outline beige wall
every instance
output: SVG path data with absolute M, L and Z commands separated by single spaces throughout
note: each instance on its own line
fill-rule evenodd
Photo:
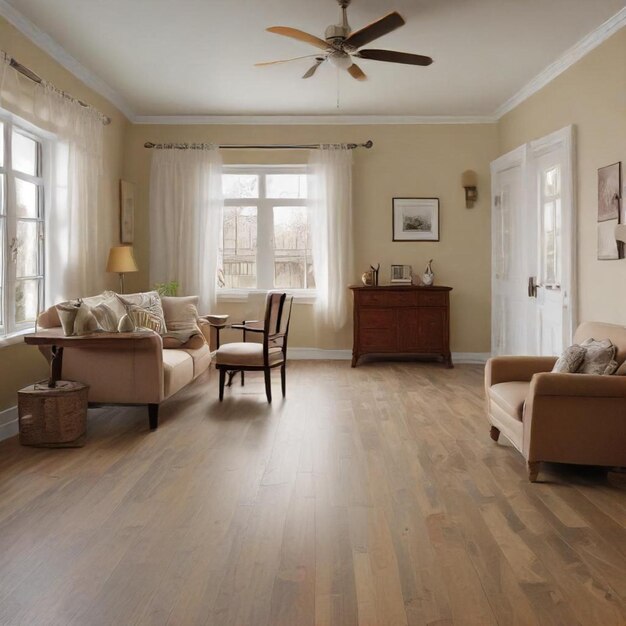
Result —
M 148 284 L 148 187 L 151 152 L 143 147 L 144 142 L 293 143 L 345 142 L 374 140 L 374 149 L 357 149 L 354 154 L 353 183 L 354 190 L 356 279 L 372 264 L 381 263 L 381 282 L 389 281 L 389 268 L 392 263 L 409 264 L 421 272 L 428 260 L 433 257 L 437 283 L 453 286 L 451 346 L 455 352 L 488 352 L 490 348 L 490 253 L 489 163 L 497 154 L 497 131 L 495 125 L 260 126 L 225 126 L 205 125 L 191 126 L 135 125 L 129 128 L 126 140 L 126 177 L 137 183 L 137 232 L 135 246 L 137 260 L 143 272 L 129 279 L 129 288 L 145 288 Z M 439 197 L 441 202 L 440 243 L 392 243 L 391 204 L 394 196 Z M 329 329 L 314 327 L 311 305 L 301 304 L 293 312 L 290 340 L 291 346 L 346 349 L 352 346 L 351 326 L 336 334 Z M 307 158 L 307 152 L 231 151 L 223 151 L 227 163 L 298 163 Z M 475 169 L 479 178 L 479 200 L 472 210 L 465 209 L 461 173 L 466 169 Z M 246 306 L 224 302 L 219 309 L 236 317 L 243 315 Z
M 76 97 L 93 105 L 112 119 L 112 124 L 104 128 L 104 186 L 103 190 L 106 232 L 112 243 L 118 241 L 118 186 L 123 170 L 123 140 L 128 124 L 126 118 L 105 99 L 98 95 L 69 73 L 4 20 L 0 17 L 0 48 L 47 80 Z M 36 348 L 20 344 L 0 348 L 0 411 L 16 404 L 16 390 L 44 377 L 46 373 L 45 361 Z M 107 276 L 107 283 L 115 286 L 115 277 Z
M 520 145 L 571 124 L 575 125 L 577 140 L 577 175 L 578 189 L 577 200 L 578 232 L 578 316 L 580 321 L 595 320 L 626 324 L 626 260 L 614 261 L 597 261 L 596 245 L 597 193 L 597 168 L 619 161 L 626 161 L 626 72 L 624 64 L 626 57 L 626 29 L 622 29 L 544 88 L 503 117 L 498 125 L 500 154 L 504 154 Z

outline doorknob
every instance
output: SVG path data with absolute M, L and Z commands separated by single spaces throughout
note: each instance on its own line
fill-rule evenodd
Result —
M 537 297 L 537 292 L 538 286 L 536 282 L 536 277 L 532 276 L 531 275 L 528 279 L 528 297 L 535 298 Z

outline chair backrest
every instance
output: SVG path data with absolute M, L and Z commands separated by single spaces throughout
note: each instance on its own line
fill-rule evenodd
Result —
M 270 347 L 280 347 L 286 349 L 289 326 L 293 300 L 293 296 L 285 293 L 275 292 L 269 292 L 267 296 L 264 329 L 265 329 L 264 340 Z
M 584 322 L 579 325 L 574 335 L 574 342 L 579 344 L 590 338 L 598 340 L 609 339 L 617 348 L 616 360 L 619 364 L 623 363 L 626 358 L 626 327 L 620 325 L 598 322 Z

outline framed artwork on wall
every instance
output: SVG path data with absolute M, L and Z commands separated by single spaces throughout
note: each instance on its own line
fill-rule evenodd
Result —
M 598 194 L 597 241 L 598 247 L 597 256 L 598 260 L 615 260 L 624 258 L 624 243 L 615 239 L 615 227 L 620 223 L 624 223 L 624 216 L 620 212 L 621 188 L 621 162 L 598 169 Z
M 135 197 L 135 184 L 122 180 L 120 180 L 120 241 L 124 244 L 129 244 L 133 243 L 134 237 L 134 219 Z
M 392 207 L 393 241 L 439 241 L 439 198 L 393 198 Z

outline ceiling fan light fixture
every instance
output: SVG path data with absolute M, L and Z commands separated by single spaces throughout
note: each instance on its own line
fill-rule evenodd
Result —
M 328 57 L 331 64 L 337 68 L 347 70 L 351 66 L 353 62 L 349 54 L 343 52 L 337 51 L 331 53 Z

